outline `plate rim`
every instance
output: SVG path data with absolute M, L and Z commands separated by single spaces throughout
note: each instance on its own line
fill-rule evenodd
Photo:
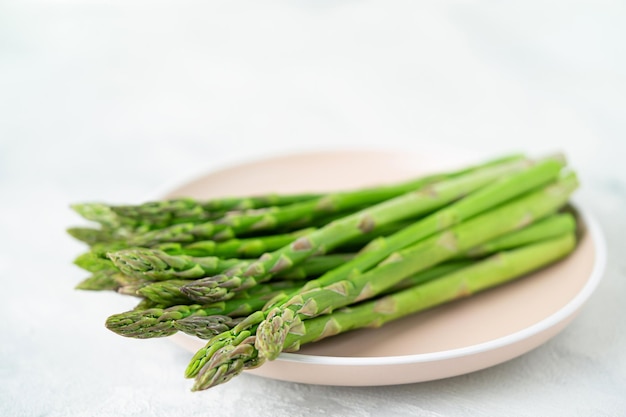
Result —
M 425 353 L 402 355 L 355 357 L 317 355 L 283 352 L 273 361 L 278 362 L 289 362 L 298 364 L 332 366 L 386 366 L 435 362 L 467 357 L 502 348 L 536 336 L 556 326 L 575 315 L 596 290 L 605 273 L 607 261 L 606 239 L 598 222 L 586 206 L 573 196 L 570 203 L 583 221 L 590 236 L 594 250 L 593 268 L 582 289 L 561 308 L 543 319 L 518 331 L 484 342 L 458 348 Z M 345 149 L 308 150 L 297 152 L 290 152 L 251 158 L 244 158 L 216 165 L 211 169 L 185 175 L 162 186 L 152 194 L 152 198 L 160 198 L 192 181 L 227 170 L 272 160 L 306 155 L 323 154 L 382 151 L 392 154 L 402 152 L 397 149 L 375 149 L 367 148 Z M 201 339 L 183 334 L 175 334 L 174 336 L 206 342 Z M 471 153 L 470 158 L 473 159 L 480 155 Z M 412 152 L 419 153 L 415 150 L 404 150 Z M 430 153 L 434 149 L 428 149 Z M 458 149 L 462 152 L 467 150 Z

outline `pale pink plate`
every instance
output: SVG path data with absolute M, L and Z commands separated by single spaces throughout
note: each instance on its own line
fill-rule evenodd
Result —
M 438 379 L 463 374 L 493 366 L 521 355 L 537 347 L 561 331 L 575 316 L 596 287 L 602 275 L 607 257 L 601 229 L 579 202 L 574 207 L 579 212 L 583 228 L 579 245 L 573 254 L 566 259 L 543 270 L 501 287 L 373 329 L 359 330 L 305 346 L 297 353 L 281 354 L 278 359 L 248 372 L 268 378 L 305 383 L 329 385 L 369 386 L 411 383 Z M 351 150 L 300 154 L 273 158 L 252 162 L 221 170 L 189 181 L 167 193 L 164 197 L 189 196 L 200 198 L 273 192 L 327 191 L 403 180 L 423 173 L 451 169 L 456 166 L 482 161 L 463 155 L 440 155 L 399 152 L 359 151 Z M 205 345 L 204 341 L 177 333 L 172 340 L 193 352 Z

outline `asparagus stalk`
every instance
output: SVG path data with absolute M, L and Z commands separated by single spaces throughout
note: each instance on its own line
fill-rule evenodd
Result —
M 74 264 L 90 272 L 94 272 L 98 271 L 115 269 L 114 265 L 113 265 L 109 259 L 103 258 L 100 257 L 93 252 L 89 251 L 84 253 L 80 255 L 74 260 Z
M 215 256 L 205 257 L 194 257 L 183 255 L 171 255 L 159 250 L 139 248 L 113 252 L 109 254 L 112 264 L 126 275 L 140 278 L 151 281 L 162 281 L 174 279 L 182 279 L 191 280 L 206 277 L 218 273 L 226 272 L 232 268 L 246 267 L 252 261 L 237 259 L 223 259 Z M 282 271 L 275 276 L 278 278 L 304 278 L 318 275 L 343 263 L 350 255 L 338 255 L 328 255 L 312 258 L 302 263 L 299 268 Z
M 299 237 L 308 233 L 315 229 L 307 228 L 295 232 L 257 237 L 236 239 L 236 238 L 221 242 L 209 240 L 195 242 L 184 246 L 174 243 L 169 245 L 169 249 L 173 252 L 174 245 L 178 245 L 180 249 L 180 253 L 193 256 L 215 256 L 223 258 L 252 258 L 260 256 L 266 252 L 274 250 L 291 243 Z M 168 243 L 164 244 L 160 249 L 168 250 Z
M 161 306 L 148 299 L 144 298 L 140 299 L 139 303 L 134 307 L 132 311 L 138 312 L 139 311 L 144 311 L 153 308 L 165 308 Z
M 67 229 L 67 231 L 72 237 L 91 246 L 91 245 L 119 240 L 121 237 L 118 229 L 98 229 L 86 227 L 72 227 Z
M 576 221 L 574 217 L 571 213 L 559 213 L 530 225 L 518 231 L 513 232 L 473 248 L 466 252 L 463 256 L 468 257 L 476 257 L 483 256 L 535 242 L 560 236 L 576 230 Z
M 165 337 L 173 334 L 178 331 L 173 324 L 175 320 L 178 320 L 193 314 L 204 314 L 203 307 L 198 305 L 178 305 L 166 309 L 156 308 L 152 308 L 145 310 L 131 311 L 114 315 L 107 318 L 105 325 L 108 329 L 122 336 L 137 338 L 148 338 Z M 241 320 L 222 314 L 216 313 L 211 315 L 211 322 L 207 321 L 206 325 L 212 329 L 218 334 L 227 330 L 235 326 Z M 219 310 L 210 307 L 206 310 Z
M 150 281 L 148 281 L 142 277 L 123 274 L 118 272 L 112 275 L 116 281 L 121 286 L 135 286 L 138 288 L 146 284 Z
M 389 290 L 388 292 L 393 292 L 408 288 L 431 280 L 468 266 L 477 261 L 473 260 L 462 260 L 439 265 L 417 274 L 404 280 Z M 210 318 L 205 318 L 205 316 L 190 316 L 175 322 L 175 327 L 187 333 L 203 339 L 210 339 L 216 335 L 211 327 L 204 325 L 204 321 L 208 325 L 210 324 Z M 278 297 L 282 297 L 286 294 L 278 294 Z M 207 330 L 203 330 L 204 326 Z M 268 302 L 271 303 L 271 298 Z
M 223 259 L 214 256 L 208 257 L 194 257 L 183 255 L 170 255 L 162 251 L 144 248 L 134 248 L 109 253 L 108 256 L 115 266 L 126 275 L 141 277 L 150 280 L 191 279 L 218 273 L 225 271 L 242 262 L 238 259 Z
M 576 232 L 576 223 L 574 217 L 569 213 L 556 214 L 540 220 L 520 230 L 514 231 L 484 244 L 473 248 L 458 257 L 454 257 L 449 261 L 434 266 L 405 279 L 387 290 L 383 293 L 395 292 L 426 282 L 476 263 L 476 258 L 480 258 L 507 250 L 518 249 L 526 245 L 538 243 L 547 240 L 561 237 Z
M 193 304 L 195 303 L 180 291 L 180 287 L 189 282 L 189 280 L 172 279 L 172 280 L 154 282 L 150 282 L 142 286 L 136 290 L 137 294 L 146 298 L 152 301 L 156 304 L 163 307 L 168 307 L 178 305 Z
M 421 178 L 396 185 L 377 187 L 348 192 L 327 194 L 321 198 L 282 207 L 271 208 L 261 214 L 251 215 L 242 214 L 228 215 L 218 221 L 198 224 L 188 223 L 176 225 L 167 228 L 137 236 L 130 241 L 133 246 L 152 246 L 164 241 L 189 242 L 205 239 L 221 240 L 224 231 L 237 235 L 262 230 L 271 230 L 288 223 L 307 219 L 311 220 L 331 213 L 345 211 L 351 208 L 366 205 L 377 204 L 381 202 L 421 188 L 447 177 L 455 178 L 459 173 L 438 174 Z M 502 174 L 515 167 L 523 166 L 526 160 L 522 158 L 514 158 L 513 162 L 509 161 L 492 166 L 492 161 L 487 168 L 476 169 L 476 172 L 486 170 L 495 169 Z M 471 171 L 459 177 L 473 176 L 475 171 Z M 370 229 L 366 223 L 361 226 Z M 404 216 L 411 216 L 410 212 Z M 398 220 L 403 217 L 393 219 Z
M 204 201 L 191 198 L 183 198 L 150 202 L 137 205 L 114 206 L 110 208 L 119 216 L 135 220 L 145 224 L 156 224 L 161 225 L 166 224 L 164 217 L 169 218 L 169 224 L 182 221 L 201 221 L 216 215 L 221 215 L 227 212 L 253 210 L 271 207 L 284 206 L 320 198 L 322 194 L 295 194 L 291 195 L 279 194 L 271 194 L 260 196 L 232 197 L 217 198 Z
M 154 301 L 149 300 L 151 308 L 146 309 L 142 308 L 113 315 L 107 318 L 105 325 L 110 330 L 122 336 L 142 339 L 168 336 L 177 332 L 175 322 L 189 316 L 199 316 L 206 317 L 207 332 L 219 333 L 230 329 L 240 322 L 239 318 L 247 316 L 262 308 L 269 299 L 293 291 L 293 287 L 286 285 L 273 285 L 251 293 L 244 297 L 221 302 L 203 305 L 197 304 L 169 306 L 165 308 L 161 307 L 154 308 Z
M 188 297 L 181 289 L 186 284 L 190 283 L 193 280 L 166 280 L 168 281 L 149 282 L 142 285 L 135 290 L 136 294 L 151 300 L 161 307 L 167 307 L 175 305 L 192 304 L 197 304 L 198 302 Z M 293 291 L 301 287 L 300 283 L 292 281 L 275 281 L 277 282 L 266 283 L 255 287 L 247 291 L 239 293 L 237 298 L 249 298 L 258 297 L 271 298 L 275 295 L 282 295 L 286 292 Z
M 571 172 L 559 180 L 540 190 L 523 196 L 449 229 L 392 254 L 374 268 L 360 275 L 319 288 L 315 288 L 292 297 L 289 301 L 269 311 L 265 319 L 259 326 L 257 332 L 256 347 L 263 356 L 271 360 L 276 358 L 281 351 L 288 333 L 299 333 L 303 319 L 313 317 L 353 303 L 373 297 L 410 275 L 442 262 L 485 242 L 527 225 L 554 212 L 564 205 L 571 194 L 578 185 L 577 177 Z
M 174 223 L 201 221 L 232 211 L 241 211 L 280 206 L 287 206 L 310 200 L 318 200 L 324 198 L 325 194 L 314 193 L 294 194 L 289 195 L 285 194 L 270 193 L 265 195 L 251 196 L 232 196 L 201 200 L 187 197 L 158 201 L 149 202 L 137 205 L 110 205 L 99 203 L 89 203 L 75 204 L 70 207 L 85 219 L 99 223 L 106 229 L 124 228 L 126 231 L 147 226 L 157 226 L 161 227 L 169 222 Z M 524 158 L 520 155 L 510 155 L 490 162 L 494 164 Z M 445 176 L 461 175 L 472 170 L 477 167 L 468 168 Z M 377 187 L 362 190 L 375 192 Z M 431 180 L 438 179 L 434 175 Z
M 556 179 L 565 163 L 558 159 L 548 158 L 525 170 L 502 178 L 486 187 L 482 188 L 460 200 L 442 208 L 410 226 L 392 235 L 374 240 L 362 250 L 360 254 L 351 261 L 333 270 L 316 280 L 312 280 L 305 285 L 305 290 L 319 287 L 346 279 L 352 274 L 363 272 L 374 266 L 394 252 L 400 250 L 436 233 L 458 224 L 498 205 Z
M 184 278 L 189 279 L 210 276 L 230 270 L 237 266 L 237 271 L 248 266 L 253 261 L 241 260 L 236 258 L 222 259 L 224 255 L 234 251 L 215 251 L 208 248 L 218 248 L 222 244 L 210 241 L 185 246 L 161 244 L 161 249 L 140 248 L 126 249 L 112 252 L 107 254 L 110 260 L 102 260 L 99 255 L 89 252 L 78 257 L 75 262 L 84 268 L 90 270 L 94 270 L 111 267 L 110 261 L 125 274 L 138 276 L 152 280 L 160 280 Z M 315 274 L 322 273 L 337 265 L 339 258 L 332 258 L 324 257 L 298 270 L 283 271 L 278 277 L 309 277 Z M 274 245 L 285 238 L 288 243 L 293 242 L 297 237 L 281 235 L 277 241 L 271 242 L 271 236 L 257 239 L 242 239 L 237 241 L 243 243 L 248 248 L 254 246 L 254 251 L 261 252 L 261 249 L 268 249 L 268 244 Z M 350 244 L 364 244 L 364 239 L 371 239 L 378 236 L 396 231 L 404 226 L 406 222 L 397 222 L 368 233 L 351 240 Z M 200 252 L 221 253 L 210 256 L 191 256 L 187 254 Z M 298 235 L 308 234 L 309 231 L 299 231 Z M 182 249 L 185 253 L 175 254 Z
M 118 274 L 110 260 L 98 258 L 89 252 L 78 257 L 75 263 L 80 266 L 95 273 L 76 286 L 77 289 L 90 290 L 118 290 L 122 293 L 131 294 L 137 293 L 151 299 L 156 303 L 162 306 L 204 301 L 190 299 L 179 290 L 185 284 L 194 285 L 191 280 L 173 280 L 151 283 L 144 283 L 138 286 L 136 281 L 129 282 L 130 276 Z M 479 257 L 528 244 L 562 235 L 576 229 L 576 221 L 572 213 L 566 212 L 553 215 L 517 231 L 512 232 L 470 250 L 455 257 L 461 260 L 469 258 Z M 328 276 L 337 276 L 334 270 L 341 267 L 354 258 L 354 254 L 338 254 L 315 257 L 305 260 L 302 264 L 276 275 L 276 278 L 291 279 L 301 279 L 313 277 L 332 271 Z M 309 288 L 321 285 L 318 278 L 315 285 L 307 284 Z M 135 274 L 131 276 L 145 277 Z
M 70 206 L 77 213 L 87 220 L 99 223 L 106 229 L 114 229 L 132 226 L 133 223 L 119 217 L 108 205 L 97 203 L 88 203 L 86 204 L 74 204 Z
M 571 213 L 563 213 L 551 217 L 526 228 L 472 249 L 458 257 L 460 258 L 480 256 L 532 242 L 560 235 L 569 230 L 574 230 L 575 220 Z M 211 240 L 185 246 L 178 244 L 162 245 L 162 249 L 169 254 L 181 254 L 201 257 L 207 254 L 218 254 L 223 257 L 228 252 L 217 249 L 222 245 Z M 329 260 L 322 257 L 311 258 L 311 264 L 302 267 L 297 266 L 277 276 L 284 278 L 306 278 L 321 274 L 334 268 L 326 267 L 322 265 Z M 77 266 L 92 272 L 116 269 L 116 267 L 109 259 L 103 258 L 98 254 L 90 251 L 79 255 L 74 262 Z M 117 288 L 114 281 L 110 281 L 111 285 L 102 285 L 104 277 L 101 273 L 83 280 L 76 288 L 93 290 L 104 289 L 113 289 Z M 263 238 L 241 239 L 244 247 L 237 252 L 251 255 L 255 252 L 260 253 L 263 246 L 270 250 L 268 244 L 256 243 Z M 331 275 L 338 276 L 348 271 L 365 269 L 363 256 L 357 262 L 345 263 L 341 269 L 332 271 Z M 500 186 L 510 185 L 509 181 L 485 188 L 484 193 L 489 191 L 495 196 L 503 196 L 499 191 Z M 388 253 L 394 248 L 401 247 L 403 244 L 394 244 L 390 237 L 386 237 L 385 244 Z M 418 237 L 421 235 L 419 231 L 412 228 L 399 235 Z M 358 245 L 372 238 L 373 234 L 366 234 L 363 239 L 358 239 L 352 242 Z M 471 194 L 461 201 L 460 207 L 473 198 Z M 145 277 L 140 269 L 130 274 Z M 371 245 L 367 249 L 381 245 L 381 240 Z M 398 224 L 388 230 L 392 231 L 404 225 Z M 381 259 L 381 254 L 375 258 L 371 257 L 369 263 L 372 264 L 376 258 Z M 344 255 L 343 260 L 348 261 L 353 255 Z M 308 287 L 320 285 L 313 281 Z M 141 256 L 141 252 L 135 252 L 132 256 Z M 463 218 L 458 214 L 455 219 L 459 221 Z M 452 211 L 455 205 L 444 209 Z M 294 236 L 298 235 L 307 231 L 295 232 Z M 341 258 L 336 257 L 337 267 Z M 224 242 L 231 246 L 236 246 L 230 242 Z M 320 263 L 320 267 L 316 269 L 316 263 Z M 494 196 L 493 203 L 498 203 Z M 258 250 L 251 248 L 255 246 Z
M 143 310 L 152 309 L 148 312 L 139 314 L 134 311 L 130 313 L 121 313 L 114 316 L 115 326 L 115 331 L 131 337 L 140 338 L 147 338 L 167 336 L 174 332 L 169 323 L 163 323 L 171 320 L 171 326 L 180 331 L 204 339 L 209 339 L 217 334 L 216 320 L 221 325 L 220 329 L 225 330 L 227 326 L 237 325 L 241 321 L 225 321 L 218 317 L 230 312 L 228 307 L 229 303 L 239 305 L 239 298 L 216 304 L 211 308 L 206 306 L 196 309 L 199 304 L 194 304 L 180 292 L 180 287 L 186 280 L 169 280 L 171 281 L 155 282 L 139 288 L 136 292 L 144 297 L 151 303 Z M 296 291 L 300 286 L 287 282 L 279 282 L 260 286 L 248 292 L 241 293 L 241 308 L 231 315 L 237 317 L 254 313 L 253 308 L 261 309 L 272 299 L 277 297 L 281 298 Z M 404 280 L 387 292 L 393 292 L 435 279 L 450 272 L 458 270 L 476 261 L 465 260 L 446 263 L 422 272 Z M 161 309 L 167 309 L 181 315 L 176 321 L 171 315 L 159 316 Z M 190 315 L 182 314 L 181 312 L 188 311 Z M 180 306 L 189 306 L 188 310 Z
M 435 265 L 434 266 L 423 271 L 418 272 L 406 278 L 389 288 L 380 293 L 383 294 L 387 294 L 392 293 L 424 283 L 467 267 L 479 261 L 475 259 L 466 259 L 464 260 L 458 260 L 450 261 Z
M 220 216 L 227 212 L 262 208 L 266 207 L 287 205 L 318 198 L 322 195 L 312 194 L 295 194 L 291 195 L 271 194 L 261 196 L 216 198 L 208 200 L 201 200 L 190 198 L 178 198 L 161 201 L 148 202 L 137 205 L 107 205 L 99 203 L 91 203 L 75 204 L 71 206 L 76 212 L 86 219 L 102 224 L 105 228 L 116 228 L 122 226 L 133 229 L 141 227 L 157 228 L 183 222 L 200 222 Z
M 203 298 L 200 292 L 194 290 L 194 284 L 196 281 L 189 279 L 172 279 L 156 282 L 144 281 L 133 291 L 138 295 L 143 296 L 162 306 L 169 306 L 179 304 L 186 304 L 210 302 Z M 295 290 L 302 286 L 296 282 L 289 282 L 293 280 L 300 280 L 319 275 L 344 263 L 354 255 L 341 254 L 316 257 L 307 260 L 300 265 L 275 277 L 287 280 L 287 284 Z M 256 294 L 263 289 L 284 285 L 284 281 L 272 281 L 272 282 L 259 285 L 252 288 L 248 291 Z
M 575 248 L 575 238 L 573 234 L 569 234 L 508 252 L 503 252 L 474 264 L 425 283 L 419 284 L 383 297 L 340 309 L 329 314 L 306 320 L 302 324 L 302 334 L 289 334 L 284 344 L 284 351 L 296 351 L 303 345 L 355 329 L 381 326 L 385 323 L 501 285 L 567 256 Z M 204 390 L 228 381 L 246 369 L 253 369 L 263 364 L 265 360 L 256 349 L 256 338 L 252 330 L 241 331 L 237 340 L 233 344 L 220 345 L 220 336 L 216 336 L 213 349 L 201 350 L 192 359 L 188 368 L 188 374 L 196 376 L 192 391 Z
M 216 300 L 232 297 L 235 293 L 271 279 L 273 275 L 290 268 L 315 254 L 325 253 L 356 237 L 374 230 L 378 227 L 435 210 L 472 192 L 507 174 L 520 171 L 528 166 L 529 161 L 523 160 L 492 166 L 474 171 L 459 177 L 433 184 L 416 192 L 408 193 L 347 216 L 300 238 L 291 244 L 273 252 L 267 253 L 251 264 L 244 270 L 238 271 L 234 268 L 227 274 L 221 274 L 202 281 L 204 287 L 203 294 Z
M 281 234 L 240 239 L 232 239 L 222 242 L 210 241 L 200 241 L 185 245 L 176 242 L 164 243 L 151 248 L 156 250 L 160 250 L 169 255 L 185 255 L 195 257 L 202 257 L 211 256 L 223 258 L 241 258 L 246 259 L 260 256 L 264 253 L 278 249 L 292 242 L 299 237 L 316 229 L 308 228 L 293 232 Z M 94 244 L 91 250 L 80 255 L 73 261 L 76 265 L 91 272 L 109 269 L 115 269 L 116 267 L 107 256 L 108 253 L 128 249 L 135 249 L 121 242 L 100 242 Z M 406 222 L 398 222 L 371 233 L 365 234 L 351 241 L 346 245 L 347 249 L 359 249 L 373 238 L 395 232 L 406 225 Z M 131 251 L 133 257 L 141 257 L 141 251 Z M 139 262 L 135 260 L 133 264 Z
M 279 235 L 275 235 L 244 239 L 233 239 L 222 242 L 208 241 L 201 241 L 186 245 L 174 242 L 161 244 L 153 248 L 164 252 L 170 255 L 185 255 L 197 257 L 213 256 L 224 258 L 236 258 L 241 257 L 245 258 L 259 256 L 264 252 L 274 250 L 292 242 L 298 237 L 313 230 L 312 227 L 294 232 Z M 122 243 L 106 244 L 110 242 L 101 241 L 89 251 L 78 256 L 73 262 L 78 266 L 91 272 L 115 267 L 107 257 L 107 253 L 127 249 L 133 249 Z M 72 228 L 67 231 L 80 230 L 95 230 L 82 228 Z M 140 252 L 136 252 L 134 256 L 140 256 Z
M 565 235 L 509 251 L 503 251 L 482 261 L 445 276 L 378 299 L 338 310 L 331 319 L 332 324 L 323 316 L 306 321 L 306 332 L 304 336 L 290 334 L 285 343 L 286 351 L 297 351 L 301 344 L 317 341 L 335 334 L 362 327 L 379 327 L 390 321 L 449 302 L 469 296 L 512 280 L 561 259 L 571 253 L 576 245 L 576 238 L 572 232 Z
M 333 254 L 316 256 L 306 259 L 301 263 L 289 269 L 276 273 L 273 277 L 271 283 L 274 279 L 293 280 L 311 279 L 313 277 L 317 277 L 329 271 L 338 267 L 353 258 L 355 254 L 344 254 Z
M 409 277 L 383 292 L 383 294 L 391 293 L 421 284 L 469 266 L 476 263 L 478 259 L 504 251 L 521 248 L 527 245 L 538 243 L 547 240 L 563 237 L 576 231 L 576 223 L 574 217 L 569 213 L 551 215 L 521 229 L 508 233 L 482 245 L 473 248 L 457 257 L 452 257 L 452 260 L 436 265 L 426 270 Z
M 102 271 L 94 271 L 90 276 L 83 280 L 75 286 L 75 289 L 85 290 L 92 291 L 98 291 L 115 290 L 120 287 L 118 283 L 114 277 L 117 271 L 109 270 L 104 270 Z

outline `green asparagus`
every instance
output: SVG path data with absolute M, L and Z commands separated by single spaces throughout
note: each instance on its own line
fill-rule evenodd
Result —
M 316 288 L 346 279 L 351 275 L 364 272 L 378 263 L 394 252 L 416 243 L 425 238 L 462 222 L 498 205 L 556 179 L 564 165 L 560 159 L 548 158 L 520 172 L 506 176 L 493 183 L 470 194 L 464 198 L 446 206 L 415 223 L 392 235 L 376 239 L 363 249 L 360 254 L 351 261 L 330 271 L 319 279 L 308 282 L 304 289 Z
M 203 299 L 196 300 L 189 297 L 180 289 L 187 284 L 190 284 L 194 280 L 180 280 L 175 279 L 171 280 L 152 282 L 146 282 L 135 290 L 136 295 L 142 296 L 151 300 L 162 307 L 167 307 L 179 304 L 194 304 L 203 303 Z M 250 290 L 239 293 L 236 298 L 265 297 L 274 294 L 283 294 L 287 291 L 294 291 L 303 285 L 296 281 L 273 281 L 251 288 Z
M 284 344 L 284 351 L 296 351 L 304 344 L 313 342 L 355 329 L 367 327 L 378 327 L 386 323 L 432 307 L 447 303 L 502 284 L 562 258 L 570 253 L 575 247 L 575 237 L 571 233 L 564 236 L 542 242 L 508 252 L 503 252 L 480 262 L 430 281 L 387 295 L 383 297 L 340 309 L 331 313 L 303 321 L 299 334 L 290 333 Z M 192 391 L 204 390 L 228 381 L 246 369 L 253 369 L 263 364 L 266 359 L 258 353 L 256 337 L 253 332 L 247 330 L 241 332 L 236 340 L 229 344 L 221 344 L 220 335 L 214 337 L 212 347 L 198 352 L 190 362 L 187 374 L 196 376 Z
M 372 297 L 412 274 L 446 260 L 456 255 L 513 230 L 526 226 L 536 220 L 553 213 L 564 205 L 572 192 L 577 188 L 578 182 L 575 174 L 571 173 L 537 192 L 528 194 L 406 248 L 389 256 L 376 267 L 365 273 L 321 288 L 315 288 L 293 297 L 285 303 L 269 311 L 266 318 L 259 326 L 257 333 L 257 348 L 263 356 L 271 360 L 276 358 L 281 351 L 287 334 L 291 332 L 298 333 L 303 317 L 312 317 L 352 303 Z
M 76 289 L 113 291 L 138 297 L 139 302 L 133 310 L 108 316 L 105 327 L 120 335 L 141 339 L 168 336 L 180 331 L 208 340 L 189 363 L 184 375 L 196 378 L 193 390 L 202 390 L 227 381 L 247 369 L 253 369 L 287 351 L 297 351 L 301 345 L 359 328 L 380 326 L 389 321 L 484 290 L 523 275 L 566 256 L 576 246 L 577 216 L 566 206 L 571 193 L 579 186 L 576 174 L 567 170 L 563 157 L 534 160 L 518 154 L 451 172 L 444 172 L 399 183 L 329 193 L 275 194 L 207 199 L 177 198 L 134 205 L 76 204 L 71 207 L 96 227 L 70 227 L 67 232 L 90 247 L 73 261 L 76 265 L 92 274 L 77 285 Z
M 451 181 L 457 178 L 470 177 L 474 181 L 487 176 L 483 171 L 493 174 L 488 181 L 511 170 L 520 169 L 528 162 L 522 158 L 513 158 L 512 162 L 507 159 L 506 162 L 494 165 L 490 162 L 487 167 L 475 170 L 463 175 L 455 174 L 438 174 L 421 178 L 396 185 L 357 190 L 350 192 L 325 194 L 322 198 L 282 207 L 276 207 L 255 215 L 237 214 L 225 217 L 217 221 L 197 224 L 187 223 L 177 225 L 136 236 L 129 241 L 134 246 L 152 246 L 164 241 L 189 242 L 206 239 L 220 240 L 226 236 L 231 238 L 242 233 L 264 230 L 271 230 L 281 225 L 305 219 L 314 219 L 320 216 L 360 206 L 379 203 L 425 187 L 445 178 L 452 177 Z M 413 211 L 401 212 L 403 205 L 396 202 L 395 212 L 400 216 L 389 219 L 387 223 L 411 216 Z M 474 186 L 469 179 L 455 183 L 457 190 L 463 186 L 468 187 Z M 371 229 L 367 215 L 361 228 Z M 436 206 L 437 198 L 433 198 L 428 210 Z M 409 198 L 405 198 L 406 206 L 411 207 L 408 203 Z M 426 188 L 424 194 L 432 191 Z M 451 197 L 459 197 L 458 192 Z M 434 192 L 439 191 L 439 186 Z M 449 188 L 445 186 L 441 190 Z M 493 172 L 497 173 L 494 177 Z
M 576 221 L 574 217 L 571 213 L 560 213 L 537 222 L 523 229 L 500 237 L 473 248 L 468 251 L 463 255 L 466 257 L 477 257 L 486 255 L 508 249 L 514 248 L 525 244 L 534 242 L 559 236 L 576 230 Z
M 174 327 L 173 322 L 193 314 L 204 314 L 203 306 L 197 305 L 180 305 L 164 309 L 158 308 L 151 308 L 146 310 L 132 311 L 118 314 L 111 316 L 107 319 L 105 324 L 108 329 L 122 336 L 137 338 L 152 338 L 169 336 L 179 331 Z M 225 331 L 235 326 L 241 320 L 218 312 L 210 315 L 214 320 L 206 325 L 212 327 L 217 333 Z M 207 310 L 219 310 L 208 307 Z
M 503 179 L 470 195 L 454 204 L 436 212 L 403 231 L 389 237 L 387 242 L 378 240 L 375 245 L 371 245 L 352 261 L 340 267 L 330 271 L 318 279 L 310 281 L 304 286 L 303 291 L 330 285 L 357 276 L 362 272 L 392 254 L 394 250 L 399 250 L 424 238 L 439 230 L 444 230 L 447 225 L 446 219 L 453 219 L 451 223 L 458 222 L 484 210 L 497 205 L 509 197 L 523 194 L 534 186 L 557 176 L 560 171 L 561 166 L 558 161 L 549 160 L 527 170 Z M 239 332 L 248 325 L 254 326 L 264 319 L 267 311 L 255 314 L 238 326 L 235 332 Z M 228 344 L 227 339 L 236 339 L 237 333 L 228 336 L 223 334 L 220 343 Z M 276 300 L 273 304 L 279 306 L 288 299 Z M 290 297 L 298 296 L 302 291 Z
M 300 238 L 291 244 L 276 251 L 265 254 L 239 273 L 234 269 L 228 274 L 220 274 L 203 281 L 205 297 L 211 296 L 215 301 L 232 297 L 235 293 L 271 279 L 273 275 L 290 268 L 314 254 L 325 253 L 347 241 L 365 233 L 370 232 L 380 226 L 432 211 L 460 198 L 469 193 L 487 185 L 503 175 L 520 171 L 528 166 L 529 161 L 523 160 L 492 166 L 474 171 L 459 177 L 433 184 L 416 192 L 411 192 L 370 207 L 354 214 L 345 217 Z
M 222 302 L 203 305 L 195 304 L 143 309 L 138 309 L 110 316 L 106 321 L 106 327 L 114 332 L 123 336 L 137 338 L 144 338 L 164 337 L 175 333 L 179 330 L 174 326 L 176 320 L 191 316 L 206 316 L 208 328 L 214 332 L 218 328 L 213 325 L 219 324 L 219 330 L 224 331 L 236 325 L 240 321 L 235 319 L 245 317 L 262 308 L 269 299 L 278 295 L 292 291 L 294 287 L 284 286 L 275 286 L 251 294 L 247 297 L 238 298 Z M 225 320 L 224 316 L 230 317 L 234 320 Z
M 117 272 L 113 270 L 103 270 L 101 271 L 95 271 L 88 277 L 84 279 L 74 287 L 77 289 L 93 291 L 116 290 L 120 287 L 114 277 Z
M 151 280 L 188 279 L 203 277 L 225 271 L 242 262 L 238 259 L 224 259 L 217 257 L 192 257 L 184 255 L 169 255 L 162 251 L 144 248 L 134 248 L 109 253 L 108 256 L 116 267 L 126 275 L 134 275 Z

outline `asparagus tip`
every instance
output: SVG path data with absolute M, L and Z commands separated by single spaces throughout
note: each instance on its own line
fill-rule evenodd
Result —
M 119 226 L 119 217 L 111 209 L 108 205 L 97 203 L 77 203 L 70 205 L 70 208 L 87 220 L 94 221 L 110 227 L 115 227 Z

